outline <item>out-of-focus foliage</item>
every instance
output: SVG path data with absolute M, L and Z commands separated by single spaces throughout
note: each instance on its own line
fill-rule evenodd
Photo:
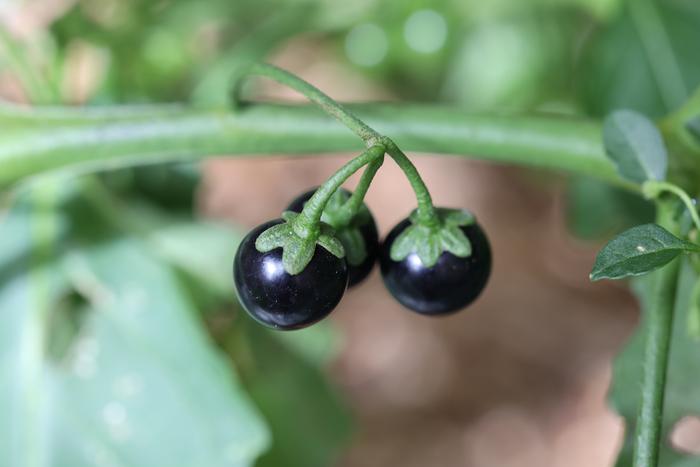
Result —
M 116 171 L 71 182 L 44 180 L 10 202 L 0 224 L 0 414 L 0 467 L 118 465 L 250 465 L 265 450 L 257 465 L 322 467 L 338 456 L 350 430 L 349 416 L 323 375 L 323 367 L 337 346 L 336 337 L 325 325 L 303 333 L 277 334 L 253 326 L 236 313 L 229 268 L 238 237 L 232 228 L 203 221 L 193 214 L 199 177 L 197 166 L 169 165 Z M 695 0 L 446 0 L 419 3 L 400 0 L 6 0 L 0 14 L 0 90 L 9 82 L 12 96 L 38 103 L 88 104 L 187 101 L 200 105 L 227 105 L 233 75 L 249 60 L 267 57 L 302 36 L 343 65 L 379 83 L 400 99 L 439 101 L 463 107 L 465 112 L 546 112 L 596 117 L 625 106 L 657 119 L 675 108 L 700 82 L 700 3 Z M 598 239 L 651 219 L 651 207 L 639 198 L 589 179 L 573 179 L 568 187 L 570 225 L 582 237 Z M 630 424 L 634 424 L 638 343 L 634 340 L 616 369 L 615 401 Z M 668 427 L 678 416 L 700 408 L 680 391 L 689 381 L 675 365 L 670 372 Z M 680 343 L 671 359 L 686 364 L 693 346 Z
M 685 416 L 697 414 L 700 407 L 700 398 L 697 389 L 700 384 L 700 368 L 696 357 L 700 351 L 700 341 L 689 334 L 687 328 L 687 315 L 690 309 L 691 291 L 698 280 L 698 275 L 686 260 L 681 270 L 679 291 L 682 291 L 677 298 L 675 309 L 672 339 L 672 348 L 669 361 L 662 430 L 663 436 L 659 465 L 666 467 L 690 467 L 698 464 L 698 457 L 676 451 L 671 447 L 670 436 L 676 424 Z M 653 288 L 651 277 L 647 275 L 634 280 L 634 289 L 641 303 L 643 312 L 641 324 L 625 349 L 616 359 L 614 367 L 614 381 L 611 391 L 612 406 L 625 418 L 627 425 L 625 440 L 616 467 L 628 467 L 632 465 L 632 452 L 635 423 L 640 395 L 639 388 L 641 384 L 643 340 L 645 333 L 646 320 L 644 316 L 644 308 L 649 305 Z

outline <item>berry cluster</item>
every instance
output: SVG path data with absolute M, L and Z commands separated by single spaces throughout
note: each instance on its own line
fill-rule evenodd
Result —
M 318 188 L 301 195 L 290 204 L 280 218 L 258 226 L 243 239 L 235 258 L 233 272 L 238 297 L 245 310 L 260 323 L 278 329 L 299 329 L 314 323 L 325 317 L 336 307 L 348 287 L 353 287 L 365 279 L 378 259 L 385 285 L 393 296 L 407 308 L 426 315 L 441 315 L 459 310 L 475 300 L 486 285 L 491 270 L 491 254 L 488 240 L 472 214 L 465 210 L 438 208 L 434 206 L 429 192 L 414 165 L 392 140 L 373 129 L 317 88 L 285 71 L 270 65 L 256 64 L 247 71 L 247 75 L 258 75 L 270 78 L 299 92 L 351 130 L 365 143 L 367 150 L 344 165 Z M 382 165 L 385 155 L 389 155 L 404 173 L 416 195 L 417 209 L 393 229 L 381 245 L 375 220 L 363 201 L 374 176 Z M 340 188 L 347 179 L 360 169 L 364 171 L 354 193 Z M 234 101 L 240 86 L 238 81 L 234 89 Z
M 311 260 L 299 274 L 291 274 L 286 271 L 283 262 L 283 249 L 279 247 L 261 253 L 255 244 L 262 233 L 274 226 L 283 224 L 285 220 L 279 219 L 262 224 L 251 231 L 240 244 L 234 263 L 234 280 L 240 302 L 251 317 L 263 324 L 278 329 L 286 330 L 303 328 L 324 318 L 337 306 L 348 287 L 354 287 L 366 278 L 378 259 L 384 283 L 392 295 L 404 306 L 416 312 L 427 315 L 440 315 L 454 312 L 472 303 L 480 294 L 487 282 L 491 267 L 491 253 L 488 240 L 480 226 L 474 222 L 458 227 L 472 245 L 469 256 L 458 256 L 448 251 L 443 251 L 432 266 L 426 266 L 417 252 L 411 252 L 399 260 L 392 259 L 392 249 L 396 249 L 397 241 L 414 223 L 408 217 L 393 228 L 381 245 L 379 240 L 376 222 L 364 203 L 358 213 L 344 223 L 334 222 L 333 210 L 351 197 L 351 193 L 341 188 L 333 197 L 338 203 L 329 203 L 322 219 L 331 225 L 347 253 L 341 259 L 321 246 L 316 246 Z M 287 208 L 288 212 L 300 213 L 316 190 L 312 190 L 297 197 Z

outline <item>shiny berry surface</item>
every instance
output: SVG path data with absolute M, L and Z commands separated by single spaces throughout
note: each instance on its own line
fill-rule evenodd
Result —
M 300 274 L 289 275 L 284 269 L 282 262 L 282 248 L 277 248 L 263 254 L 255 248 L 255 241 L 260 234 L 270 227 L 284 221 L 277 219 L 261 225 L 252 230 L 242 241 L 235 256 L 233 271 L 234 281 L 239 300 L 249 315 L 259 322 L 270 327 L 282 330 L 300 329 L 314 323 L 327 316 L 338 304 L 347 288 L 348 272 L 345 259 L 336 257 L 321 247 L 317 246 L 312 260 Z
M 373 216 L 370 215 L 368 221 L 358 227 L 364 240 L 367 254 L 363 262 L 357 265 L 348 264 L 349 283 L 349 287 L 356 285 L 364 280 L 371 272 L 377 260 L 380 248 L 379 237 L 376 223 Z M 315 194 L 315 188 L 295 198 L 287 208 L 288 211 L 301 212 L 305 203 Z M 348 191 L 341 188 L 342 191 L 349 195 L 352 194 Z
M 444 251 L 435 265 L 429 268 L 425 267 L 416 254 L 412 253 L 401 261 L 393 261 L 390 257 L 391 245 L 404 229 L 412 224 L 406 219 L 398 224 L 389 234 L 381 248 L 380 259 L 381 272 L 385 285 L 392 295 L 404 306 L 421 314 L 438 315 L 456 312 L 475 301 L 487 284 L 491 269 L 491 249 L 486 235 L 478 224 L 460 227 L 472 243 L 472 255 L 466 258 L 461 258 Z

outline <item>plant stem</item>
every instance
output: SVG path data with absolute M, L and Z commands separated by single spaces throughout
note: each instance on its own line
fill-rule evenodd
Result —
M 302 211 L 293 221 L 293 227 L 296 233 L 303 238 L 307 238 L 318 234 L 318 226 L 324 209 L 330 198 L 343 183 L 353 174 L 362 167 L 382 157 L 385 152 L 385 146 L 377 145 L 368 149 L 363 153 L 347 163 L 337 171 L 319 187 L 311 198 L 307 201 Z
M 392 141 L 388 141 L 387 147 L 387 151 L 404 173 L 409 181 L 416 195 L 417 201 L 417 209 L 418 221 L 422 224 L 428 226 L 433 226 L 439 223 L 435 209 L 433 205 L 431 196 L 425 184 L 414 165 L 402 151 Z
M 381 166 L 382 166 L 384 158 L 380 157 L 368 163 L 353 193 L 342 208 L 347 212 L 346 216 L 348 221 L 353 218 L 360 208 L 364 200 L 366 194 L 374 177 Z
M 191 161 L 222 154 L 233 156 L 279 153 L 304 155 L 353 150 L 363 147 L 353 135 L 311 106 L 258 104 L 234 113 L 225 108 L 197 109 L 174 105 L 126 106 L 81 109 L 61 108 L 28 108 L 0 103 L 0 188 L 30 181 L 31 177 L 58 170 L 75 174 L 110 168 L 178 161 Z M 492 161 L 512 163 L 590 176 L 637 192 L 639 187 L 621 179 L 603 150 L 600 123 L 557 117 L 505 117 L 467 114 L 463 109 L 431 105 L 364 104 L 349 106 L 353 111 L 408 150 L 476 157 Z
M 357 135 L 370 147 L 378 142 L 380 135 L 353 114 L 343 106 L 314 86 L 298 77 L 284 70 L 269 64 L 261 63 L 256 63 L 251 66 L 247 73 L 249 75 L 257 75 L 266 77 L 295 90 L 317 105 L 325 112 L 341 122 Z M 240 86 L 242 80 L 238 80 L 234 89 L 234 103 L 237 102 Z
M 700 231 L 700 221 L 695 204 L 686 192 L 681 188 L 673 183 L 658 181 L 648 181 L 643 184 L 642 191 L 649 198 L 655 198 L 662 192 L 669 192 L 675 195 L 683 202 L 689 213 L 697 229 Z
M 680 263 L 680 259 L 676 259 L 655 273 L 654 294 L 647 312 L 647 332 L 643 357 L 642 392 L 636 427 L 633 461 L 633 467 L 657 467 L 663 417 L 663 406 L 674 311 L 676 292 Z M 680 228 L 673 211 L 675 204 L 667 201 L 658 202 L 657 223 L 678 236 Z

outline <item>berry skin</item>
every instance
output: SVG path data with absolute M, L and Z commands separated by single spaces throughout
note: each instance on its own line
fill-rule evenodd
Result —
M 391 245 L 401 232 L 412 224 L 407 218 L 393 228 L 386 238 L 380 253 L 380 268 L 385 285 L 393 296 L 404 306 L 418 313 L 428 315 L 440 315 L 455 312 L 469 305 L 480 295 L 488 280 L 491 268 L 491 252 L 488 239 L 478 224 L 460 227 L 472 244 L 472 255 L 466 258 L 461 258 L 444 251 L 434 266 L 427 269 L 414 252 L 398 263 L 390 258 Z
M 362 263 L 355 265 L 348 263 L 349 285 L 347 286 L 352 287 L 363 281 L 370 273 L 373 268 L 378 256 L 380 247 L 378 231 L 374 217 L 370 214 L 368 221 L 363 224 L 358 226 L 360 232 L 364 240 L 366 251 L 366 256 Z M 300 195 L 291 202 L 287 210 L 299 213 L 303 210 L 304 205 L 315 193 L 316 189 L 312 189 Z M 349 196 L 352 194 L 349 191 L 342 188 L 340 189 Z
M 261 225 L 252 230 L 242 241 L 235 256 L 233 271 L 234 281 L 240 302 L 251 317 L 262 324 L 280 330 L 291 330 L 306 327 L 326 317 L 338 304 L 347 288 L 348 276 L 347 264 L 344 258 L 338 258 L 321 247 L 317 246 L 312 260 L 300 274 L 290 275 L 284 270 L 282 260 L 282 247 L 263 253 L 259 252 L 255 246 L 256 239 L 264 231 L 272 226 L 283 222 L 280 218 Z

